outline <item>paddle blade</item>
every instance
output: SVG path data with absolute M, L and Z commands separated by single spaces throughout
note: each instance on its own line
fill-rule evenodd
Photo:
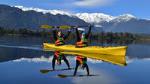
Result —
M 66 78 L 68 76 L 63 74 L 58 74 L 58 77 L 62 78 Z
M 100 76 L 98 74 L 94 75 L 93 74 L 89 75 L 74 75 L 76 76 L 73 75 L 61 74 L 56 75 L 60 78 L 64 78 L 71 77 L 89 77 L 96 76 Z
M 44 74 L 48 73 L 50 70 L 40 70 L 41 73 Z
M 67 25 L 63 25 L 58 27 L 61 29 L 70 29 L 72 27 Z
M 49 29 L 54 28 L 54 26 L 46 25 L 41 25 L 42 26 L 39 28 L 44 28 Z

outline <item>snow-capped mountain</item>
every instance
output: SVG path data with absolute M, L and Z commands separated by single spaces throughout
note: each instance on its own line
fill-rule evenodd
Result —
M 90 23 L 99 24 L 105 22 L 124 22 L 128 21 L 132 19 L 138 19 L 136 17 L 130 14 L 125 14 L 118 16 L 111 16 L 106 14 L 100 13 L 78 13 L 75 15 L 86 22 Z
M 83 20 L 88 23 L 93 23 L 98 24 L 104 22 L 117 21 L 118 22 L 125 21 L 129 21 L 131 19 L 136 18 L 136 17 L 130 14 L 125 14 L 118 16 L 113 16 L 102 13 L 72 13 L 67 11 L 57 10 L 48 10 L 37 8 L 30 7 L 18 6 L 13 6 L 15 7 L 23 10 L 24 11 L 30 11 L 34 10 L 34 11 L 43 13 L 44 14 L 49 13 L 55 15 L 60 14 L 61 15 L 65 15 L 73 17 L 77 17 Z
M 78 13 L 74 15 L 81 19 L 85 21 L 85 22 L 92 23 L 97 23 L 108 22 L 114 19 L 115 17 L 101 13 Z
M 64 12 L 55 10 L 50 11 L 46 10 L 44 10 L 36 8 L 35 9 L 31 8 L 25 8 L 20 6 L 16 7 L 13 7 L 5 5 L 0 5 L 0 27 L 9 28 L 16 28 L 14 29 L 25 28 L 33 29 L 35 30 L 40 29 L 39 27 L 44 24 L 52 25 L 56 26 L 61 25 L 87 25 L 89 24 L 84 21 L 76 17 L 73 17 Z
M 33 10 L 37 12 L 42 12 L 44 14 L 49 13 L 55 15 L 59 14 L 64 15 L 72 16 L 72 14 L 68 12 L 60 10 L 48 10 L 37 8 L 30 7 L 18 6 L 11 6 L 14 7 L 24 10 L 22 11 L 32 11 Z
M 57 10 L 48 10 L 36 8 L 31 7 L 15 6 L 0 5 L 0 27 L 9 28 L 16 28 L 14 29 L 23 28 L 28 28 L 36 30 L 36 29 L 40 29 L 39 27 L 44 24 L 53 25 L 76 25 L 85 26 L 91 24 L 100 25 L 100 27 L 93 28 L 94 31 L 98 32 L 102 31 L 111 32 L 122 32 L 139 33 L 143 33 L 150 34 L 150 20 L 136 18 L 136 17 L 130 14 L 125 14 L 118 16 L 113 16 L 101 13 L 72 13 L 67 11 Z
M 121 15 L 112 19 L 111 21 L 116 22 L 124 22 L 122 21 L 126 22 L 131 20 L 132 19 L 138 19 L 136 17 L 130 14 L 124 14 L 122 15 Z

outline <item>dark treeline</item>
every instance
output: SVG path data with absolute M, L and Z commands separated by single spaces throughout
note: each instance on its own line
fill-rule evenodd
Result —
M 26 28 L 18 29 L 19 30 L 11 29 L 7 29 L 0 27 L 0 35 L 14 35 L 27 36 L 40 36 L 45 37 L 50 35 L 51 33 L 49 31 L 43 30 L 37 31 L 39 30 L 36 31 L 30 30 Z
M 123 43 L 132 43 L 135 39 L 136 41 L 136 36 L 133 34 L 129 33 L 125 33 L 119 32 L 121 33 L 106 32 L 100 32 L 102 33 L 92 34 L 90 39 L 93 40 L 100 42 L 113 43 L 118 43 L 116 42 Z
M 129 43 L 135 40 L 136 38 L 136 36 L 130 33 L 117 33 L 107 32 L 104 32 L 100 33 L 92 33 L 90 37 L 90 40 L 95 41 L 101 42 L 105 42 L 109 43 L 116 42 L 120 41 L 121 42 Z M 47 31 L 44 29 L 40 31 L 35 31 L 27 29 L 23 28 L 25 29 L 17 29 L 19 30 L 11 29 L 7 29 L 0 27 L 0 35 L 14 35 L 27 36 L 31 36 L 46 37 L 50 37 L 52 36 L 52 32 L 51 31 Z M 75 38 L 76 34 L 75 36 L 75 33 L 72 33 L 69 38 L 72 39 L 70 38 Z

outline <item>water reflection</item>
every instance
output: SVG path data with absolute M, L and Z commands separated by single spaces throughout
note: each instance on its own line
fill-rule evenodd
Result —
M 23 58 L 32 58 L 39 57 L 43 55 L 46 57 L 48 57 L 53 54 L 50 52 L 45 52 L 37 50 L 31 49 L 17 48 L 19 47 L 13 48 L 15 47 L 11 48 L 9 46 L 9 49 L 6 45 L 6 47 L 0 47 L 0 53 L 1 51 L 0 58 L 0 62 L 5 62 L 6 61 L 18 59 Z
M 134 44 L 136 43 L 128 44 L 120 44 L 123 45 L 128 45 L 127 54 L 127 58 L 128 66 L 124 67 L 121 67 L 117 66 L 104 62 L 91 59 L 88 59 L 88 64 L 90 67 L 90 72 L 93 74 L 98 74 L 101 76 L 87 77 L 79 77 L 73 78 L 61 79 L 57 77 L 57 74 L 73 74 L 73 70 L 60 72 L 53 72 L 46 74 L 42 74 L 40 73 L 40 69 L 50 69 L 51 67 L 51 63 L 53 52 L 45 52 L 42 50 L 42 46 L 43 40 L 40 38 L 34 38 L 34 41 L 30 38 L 22 38 L 17 39 L 0 37 L 1 38 L 0 43 L 0 84 L 28 84 L 26 83 L 40 84 L 44 83 L 45 84 L 61 84 L 59 83 L 68 84 L 84 84 L 82 83 L 93 84 L 143 84 L 141 83 L 148 84 L 150 81 L 149 82 L 150 74 L 149 76 L 150 70 L 150 66 L 149 68 L 150 62 L 150 45 L 142 43 L 141 45 L 140 43 Z M 68 56 L 67 58 L 69 59 L 71 66 L 75 66 L 75 60 L 73 56 Z M 111 43 L 113 44 L 104 43 L 104 46 L 112 46 L 117 45 L 119 44 Z M 79 70 L 79 74 L 85 74 L 83 70 Z M 63 63 L 61 67 L 56 67 L 58 68 L 62 68 L 67 66 Z M 99 45 L 100 43 L 93 42 L 92 45 Z
M 99 76 L 87 77 L 78 77 L 63 79 L 58 78 L 57 75 L 58 74 L 62 73 L 65 74 L 72 74 L 73 72 L 73 70 L 60 72 L 53 72 L 46 74 L 42 74 L 38 71 L 41 69 L 46 68 L 50 68 L 51 66 L 50 67 L 51 58 L 48 58 L 43 57 L 39 58 L 22 58 L 17 60 L 6 62 L 4 62 L 0 63 L 1 70 L 0 74 L 4 76 L 0 76 L 0 83 L 5 84 L 19 84 L 34 83 L 39 84 L 43 83 L 46 84 L 57 83 L 70 84 L 84 84 L 82 83 L 91 84 L 114 84 L 134 84 L 132 83 L 140 84 L 144 82 L 145 83 L 149 83 L 149 77 L 150 77 L 148 73 L 150 73 L 150 67 L 147 67 L 150 63 L 149 61 L 138 61 L 138 60 L 131 63 L 126 67 L 120 67 L 105 63 L 101 62 L 99 63 L 91 62 L 91 61 L 88 63 L 90 67 L 90 70 L 92 74 L 99 74 Z M 71 61 L 72 66 L 74 66 L 75 65 L 74 58 L 70 58 L 69 56 L 69 58 Z M 81 70 L 79 70 L 79 74 L 83 74 L 85 73 Z M 65 67 L 65 65 L 64 65 L 59 68 L 61 68 Z M 141 77 L 143 77 L 144 78 L 139 78 Z M 135 79 L 137 79 L 138 77 L 138 80 Z
M 24 47 L 13 46 L 9 47 L 6 45 L 2 45 L 4 46 L 0 46 L 0 53 L 1 51 L 0 58 L 0 62 L 2 62 L 12 60 L 23 58 L 31 58 L 38 57 L 42 56 L 47 57 L 51 56 L 53 53 L 54 52 L 45 52 L 43 51 L 41 46 L 37 48 L 38 47 L 25 46 L 27 47 L 22 46 Z M 128 44 L 127 54 L 127 58 L 132 59 L 143 59 L 150 58 L 150 45 L 146 45 L 134 44 L 130 44 L 129 46 Z

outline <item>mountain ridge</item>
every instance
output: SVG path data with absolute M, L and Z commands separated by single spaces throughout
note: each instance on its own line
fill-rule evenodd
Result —
M 9 28 L 19 29 L 20 28 L 26 28 L 34 30 L 40 30 L 40 28 L 39 27 L 44 24 L 52 25 L 53 26 L 65 25 L 78 26 L 76 25 L 82 26 L 86 26 L 90 24 L 99 25 L 101 25 L 98 27 L 92 28 L 93 32 L 103 32 L 101 31 L 108 32 L 124 32 L 135 33 L 139 33 L 150 34 L 150 20 L 145 19 L 141 19 L 134 16 L 130 14 L 125 14 L 118 16 L 113 16 L 102 13 L 75 13 L 67 12 L 60 10 L 46 10 L 37 8 L 18 6 L 12 6 L 4 5 L 0 5 L 0 27 Z
M 124 14 L 117 16 L 112 16 L 107 14 L 101 13 L 72 13 L 67 11 L 57 10 L 48 10 L 37 8 L 29 7 L 17 6 L 13 6 L 15 7 L 23 10 L 24 11 L 29 11 L 33 10 L 37 12 L 42 12 L 44 14 L 49 13 L 55 15 L 59 14 L 63 15 L 67 15 L 73 17 L 77 17 L 85 21 L 85 22 L 92 23 L 99 23 L 107 21 L 105 22 L 107 22 L 118 19 L 127 21 L 133 18 L 137 18 L 136 17 L 130 14 Z

